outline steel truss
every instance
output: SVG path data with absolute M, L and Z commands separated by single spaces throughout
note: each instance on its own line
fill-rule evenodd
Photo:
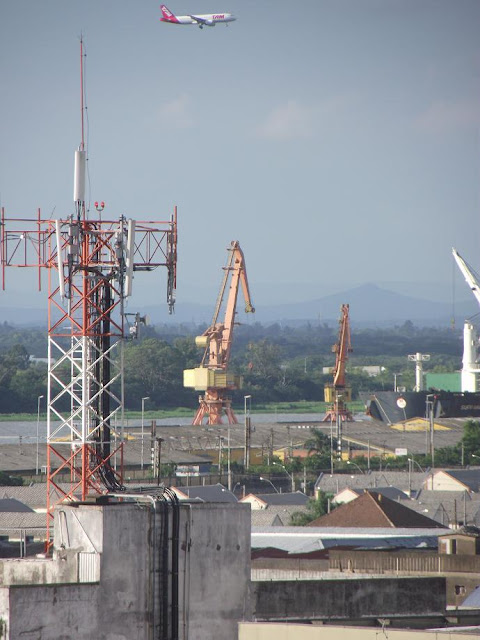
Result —
M 47 542 L 50 538 L 54 506 L 64 500 L 86 500 L 91 495 L 123 490 L 123 410 L 124 406 L 123 349 L 125 334 L 125 300 L 131 293 L 134 271 L 150 271 L 160 266 L 167 267 L 167 304 L 173 310 L 176 280 L 176 256 L 177 228 L 176 211 L 169 222 L 136 222 L 122 217 L 115 221 L 91 220 L 82 211 L 64 220 L 45 220 L 38 209 L 37 219 L 7 219 L 2 208 L 0 230 L 0 257 L 2 286 L 5 290 L 7 267 L 36 267 L 38 271 L 38 287 L 42 287 L 41 270 L 48 269 L 48 362 L 47 449 Z M 70 490 L 62 490 L 59 485 L 65 483 L 67 474 Z M 15 228 L 7 229 L 13 223 Z

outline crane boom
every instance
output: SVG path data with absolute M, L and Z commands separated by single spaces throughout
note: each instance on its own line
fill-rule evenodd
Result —
M 245 313 L 255 312 L 251 302 L 249 287 L 245 266 L 245 258 L 238 241 L 232 241 L 229 251 L 227 263 L 224 269 L 224 275 L 217 300 L 211 326 L 202 335 L 207 338 L 204 355 L 202 359 L 202 366 L 208 366 L 212 368 L 226 370 L 228 366 L 232 344 L 239 284 L 241 284 L 245 302 Z M 230 286 L 225 311 L 224 322 L 219 324 L 218 320 L 229 278 L 230 276 Z
M 472 270 L 462 257 L 460 255 L 455 248 L 452 248 L 452 253 L 455 260 L 460 270 L 477 301 L 480 305 L 480 284 L 474 274 Z
M 352 420 L 353 418 L 345 403 L 351 401 L 351 388 L 346 385 L 346 364 L 348 360 L 348 354 L 352 352 L 351 341 L 351 336 L 349 316 L 349 304 L 342 304 L 341 309 L 341 316 L 339 322 L 340 326 L 338 340 L 332 347 L 332 351 L 336 354 L 335 366 L 333 368 L 333 383 L 326 384 L 324 388 L 324 396 L 325 402 L 331 403 L 330 409 L 326 414 L 324 421 L 333 421 L 337 422 L 337 418 L 344 420 Z
M 208 424 L 222 424 L 222 412 L 226 414 L 231 425 L 238 422 L 231 408 L 231 400 L 226 396 L 227 391 L 241 387 L 241 377 L 229 374 L 228 369 L 232 344 L 239 287 L 241 285 L 245 301 L 245 313 L 255 312 L 251 300 L 244 255 L 238 241 L 232 241 L 228 249 L 229 253 L 211 324 L 202 335 L 197 337 L 195 341 L 197 346 L 204 349 L 200 367 L 184 371 L 184 386 L 193 388 L 197 390 L 205 391 L 205 395 L 199 397 L 200 404 L 192 424 L 201 425 L 204 417 L 208 415 Z M 229 286 L 223 322 L 218 321 L 229 281 Z
M 336 354 L 336 363 L 333 372 L 333 385 L 336 389 L 345 387 L 346 383 L 346 378 L 345 374 L 348 357 L 348 353 L 352 351 L 351 344 L 351 336 L 349 318 L 349 304 L 343 304 L 341 308 L 342 315 L 340 321 L 339 341 L 331 348 Z

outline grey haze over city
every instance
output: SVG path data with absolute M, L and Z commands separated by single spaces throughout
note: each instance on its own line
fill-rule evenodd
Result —
M 475 267 L 479 267 L 480 4 L 475 0 L 403 0 L 277 1 L 227 0 L 176 0 L 168 5 L 176 13 L 232 11 L 238 20 L 230 26 L 202 29 L 161 24 L 159 3 L 118 0 L 37 3 L 29 0 L 3 4 L 0 11 L 0 71 L 3 85 L 0 125 L 0 199 L 8 217 L 35 218 L 38 206 L 45 217 L 66 217 L 73 212 L 73 155 L 81 140 L 80 117 L 79 38 L 82 33 L 86 49 L 87 143 L 89 159 L 89 203 L 105 200 L 105 217 L 124 215 L 141 220 L 169 219 L 175 205 L 179 205 L 178 304 L 213 307 L 229 242 L 238 238 L 245 254 L 252 295 L 261 320 L 261 306 L 298 306 L 329 297 L 355 291 L 380 289 L 431 302 L 437 316 L 436 304 L 457 308 L 458 314 L 475 313 L 477 307 L 451 257 L 452 245 Z M 0 308 L 46 308 L 45 293 L 37 294 L 35 273 L 7 271 L 6 291 L 0 294 Z M 164 304 L 164 274 L 137 276 L 132 308 Z M 314 308 L 314 318 L 329 317 L 324 308 Z

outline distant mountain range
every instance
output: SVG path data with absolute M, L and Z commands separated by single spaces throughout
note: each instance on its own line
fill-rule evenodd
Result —
M 353 327 L 380 326 L 395 326 L 410 320 L 417 326 L 450 326 L 454 313 L 457 324 L 463 324 L 463 320 L 479 312 L 478 307 L 474 299 L 457 302 L 454 310 L 451 303 L 433 301 L 397 293 L 373 284 L 366 284 L 345 291 L 302 302 L 262 305 L 256 300 L 256 314 L 243 314 L 243 301 L 240 294 L 237 306 L 239 322 L 247 324 L 258 322 L 263 324 L 278 323 L 290 325 L 296 325 L 307 322 L 336 323 L 339 318 L 341 305 L 347 302 L 350 306 L 350 318 Z M 166 323 L 171 324 L 178 323 L 195 324 L 210 323 L 212 318 L 214 299 L 212 305 L 184 302 L 180 298 L 175 307 L 175 314 L 168 315 L 166 305 L 146 305 L 133 309 L 133 300 L 129 310 L 150 316 L 150 324 Z M 2 305 L 0 312 L 0 322 L 6 322 L 17 325 L 44 326 L 46 321 L 46 309 L 7 307 Z

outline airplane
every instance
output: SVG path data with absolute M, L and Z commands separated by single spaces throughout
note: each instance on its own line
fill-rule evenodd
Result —
M 162 14 L 161 21 L 173 24 L 197 24 L 201 29 L 205 26 L 214 27 L 216 23 L 227 23 L 237 20 L 232 14 L 228 13 L 205 14 L 197 15 L 176 16 L 168 9 L 166 5 L 162 4 L 161 7 Z

